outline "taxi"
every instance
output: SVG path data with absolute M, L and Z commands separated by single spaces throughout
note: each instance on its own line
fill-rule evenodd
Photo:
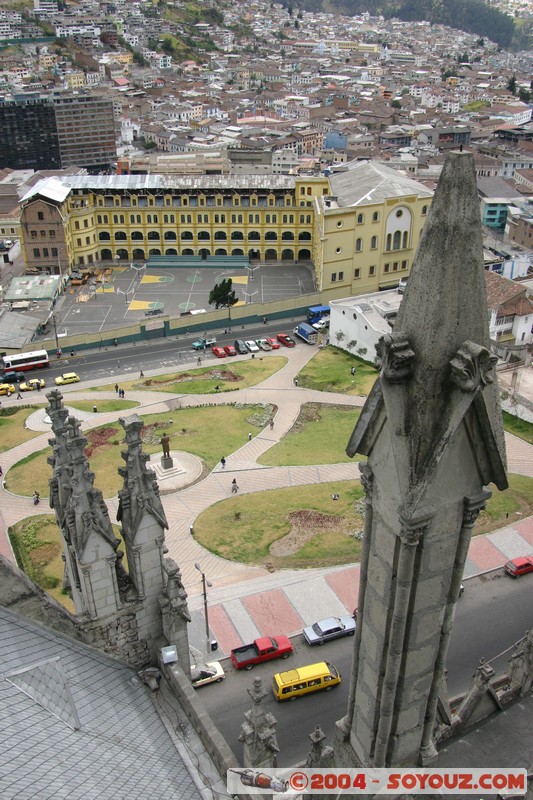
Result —
M 55 380 L 56 385 L 62 385 L 74 383 L 80 381 L 80 377 L 74 372 L 66 373 L 56 377 Z

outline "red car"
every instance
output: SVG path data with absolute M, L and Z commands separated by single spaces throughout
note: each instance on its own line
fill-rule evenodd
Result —
M 227 345 L 223 348 L 227 356 L 236 356 L 237 352 L 234 346 L 230 345 Z
M 224 348 L 219 346 L 212 346 L 212 351 L 214 355 L 218 358 L 222 358 L 226 357 L 226 353 Z
M 280 343 L 287 347 L 294 347 L 296 343 L 295 342 L 290 336 L 284 333 L 279 333 L 278 335 L 277 333 L 277 338 Z
M 533 572 L 533 555 L 530 556 L 518 557 L 507 562 L 504 566 L 506 572 L 513 577 L 518 577 L 529 572 Z
M 265 337 L 267 342 L 270 344 L 273 350 L 278 349 L 280 348 L 280 344 L 277 340 L 277 339 L 269 337 Z

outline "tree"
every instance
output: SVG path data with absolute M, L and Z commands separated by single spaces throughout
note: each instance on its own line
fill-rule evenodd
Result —
M 507 84 L 507 88 L 514 96 L 516 93 L 516 76 L 513 74 L 510 78 Z
M 232 288 L 232 278 L 223 279 L 214 286 L 209 295 L 208 301 L 210 305 L 214 305 L 216 309 L 223 308 L 228 308 L 229 326 L 231 328 L 231 307 L 238 302 L 235 292 Z
M 519 89 L 518 96 L 519 100 L 525 103 L 529 103 L 531 102 L 531 98 L 532 96 L 530 91 L 522 87 L 522 88 Z

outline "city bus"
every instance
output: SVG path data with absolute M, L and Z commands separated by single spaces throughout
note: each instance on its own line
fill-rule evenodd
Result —
M 2 361 L 4 372 L 11 371 L 25 371 L 49 366 L 49 358 L 46 350 L 38 350 L 30 352 L 3 356 Z

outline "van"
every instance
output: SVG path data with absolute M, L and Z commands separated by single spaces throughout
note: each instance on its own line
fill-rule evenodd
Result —
M 236 339 L 234 343 L 234 346 L 238 354 L 246 354 L 249 352 L 243 340 Z
M 272 690 L 277 701 L 293 700 L 300 696 L 322 690 L 328 691 L 341 682 L 341 676 L 336 667 L 325 661 L 274 674 L 272 681 Z

